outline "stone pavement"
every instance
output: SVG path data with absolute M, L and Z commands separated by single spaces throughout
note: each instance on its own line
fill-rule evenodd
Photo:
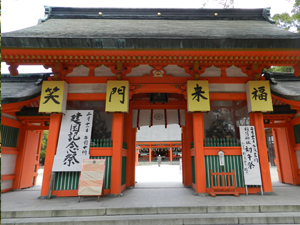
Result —
M 180 171 L 164 164 L 159 168 L 153 165 L 148 168 L 151 172 L 145 172 L 146 166 L 138 167 L 136 176 L 137 180 L 136 187 L 127 189 L 123 193 L 122 197 L 105 196 L 100 198 L 100 202 L 97 202 L 97 197 L 87 197 L 82 199 L 80 203 L 77 202 L 78 197 L 68 197 L 38 200 L 41 186 L 37 185 L 35 187 L 18 191 L 13 191 L 2 194 L 2 224 L 44 224 L 39 220 L 43 219 L 51 224 L 81 224 L 74 221 L 80 221 L 84 224 L 103 224 L 124 224 L 231 224 L 244 223 L 242 224 L 255 223 L 282 223 L 289 224 L 300 223 L 300 186 L 294 186 L 286 184 L 282 184 L 277 181 L 273 181 L 273 193 L 266 195 L 240 195 L 240 197 L 228 196 L 222 196 L 212 197 L 205 195 L 196 196 L 193 189 L 184 187 L 177 179 L 181 177 Z M 165 181 L 159 177 L 166 171 L 169 171 L 169 177 L 165 177 Z M 170 176 L 170 171 L 177 172 Z M 141 222 L 142 218 L 148 222 Z M 261 217 L 261 219 L 254 220 L 252 219 Z M 153 179 L 159 179 L 155 183 Z M 37 217 L 32 219 L 25 217 Z

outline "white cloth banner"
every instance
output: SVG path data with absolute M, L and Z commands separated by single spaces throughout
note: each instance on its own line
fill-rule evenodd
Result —
M 181 126 L 185 126 L 185 110 L 183 109 L 178 110 L 176 109 L 171 109 L 163 110 L 165 109 L 161 109 L 157 110 L 153 110 L 152 121 L 153 123 L 152 125 L 165 125 L 165 123 L 170 124 L 178 124 Z M 132 110 L 132 128 L 140 127 L 145 126 L 150 126 L 151 128 L 151 112 L 152 110 L 148 109 L 146 110 Z M 179 120 L 180 117 L 180 122 Z
M 148 110 L 139 110 L 140 114 L 139 113 L 138 125 L 139 127 L 144 126 L 150 126 L 151 124 L 150 125 L 151 119 L 151 111 L 150 109 Z
M 91 135 L 93 120 L 93 110 L 67 110 L 65 114 L 62 119 L 56 155 L 55 156 L 52 171 L 81 171 L 83 159 L 89 159 L 89 151 Z
M 178 110 L 176 109 L 169 109 L 171 110 L 166 110 L 167 118 L 166 117 L 167 121 L 167 124 L 179 124 L 178 117 L 179 117 L 178 112 Z
M 153 110 L 153 115 L 152 119 L 153 123 L 153 127 L 155 125 L 165 125 L 165 113 L 164 109 L 157 109 Z
M 241 144 L 242 152 L 243 163 L 244 169 L 244 173 L 245 185 L 262 185 L 261 179 L 260 166 L 258 154 L 258 153 L 255 130 L 254 126 L 241 126 L 239 127 L 240 131 Z

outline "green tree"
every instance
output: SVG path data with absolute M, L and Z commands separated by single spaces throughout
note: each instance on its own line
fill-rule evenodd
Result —
M 264 69 L 265 72 L 294 72 L 294 71 L 293 67 L 289 66 L 274 66 L 269 69 Z
M 46 153 L 47 144 L 48 138 L 49 130 L 44 130 L 43 133 L 42 142 L 40 156 L 40 163 L 43 164 L 44 164 Z
M 291 31 L 294 27 L 296 29 L 299 34 L 300 32 L 300 0 L 295 0 L 292 11 L 290 12 L 292 13 L 291 15 L 287 13 L 277 14 L 275 14 L 272 18 L 276 23 L 279 27 L 283 28 L 283 29 Z

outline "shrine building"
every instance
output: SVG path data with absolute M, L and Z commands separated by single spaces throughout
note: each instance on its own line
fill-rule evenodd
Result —
M 49 130 L 48 142 L 45 160 L 41 196 L 54 195 L 59 197 L 78 196 L 78 188 L 82 159 L 106 159 L 103 189 L 102 194 L 121 194 L 126 188 L 135 186 L 135 168 L 139 161 L 155 161 L 159 151 L 169 161 L 182 160 L 182 187 L 190 186 L 198 193 L 211 193 L 217 185 L 223 186 L 223 193 L 253 194 L 261 191 L 273 192 L 269 166 L 276 165 L 281 183 L 300 185 L 300 36 L 277 27 L 270 18 L 270 9 L 171 9 L 79 8 L 45 7 L 45 17 L 35 26 L 12 32 L 2 34 L 2 61 L 8 65 L 10 74 L 2 77 L 2 104 L 1 121 L 2 161 L 1 192 L 31 187 L 36 181 L 43 130 Z M 137 130 L 157 125 L 166 127 L 176 126 L 181 128 L 180 134 L 172 135 L 167 141 L 154 135 L 152 141 L 145 138 L 137 141 Z M 19 74 L 18 67 L 25 65 L 40 65 L 51 69 L 52 73 L 38 74 Z M 262 71 L 272 66 L 290 66 L 294 68 L 294 73 L 270 73 Z M 225 175 L 227 181 L 221 180 L 216 176 Z M 234 191 L 225 188 L 234 185 Z

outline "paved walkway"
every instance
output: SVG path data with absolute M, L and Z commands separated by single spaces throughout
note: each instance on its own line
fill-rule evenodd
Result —
M 181 172 L 178 165 L 176 166 L 163 165 L 160 167 L 153 165 L 151 166 L 143 166 L 137 167 L 136 174 L 137 183 L 135 188 L 125 190 L 122 197 L 117 197 L 105 196 L 100 198 L 100 202 L 97 202 L 96 197 L 90 197 L 84 198 L 79 204 L 76 197 L 71 197 L 55 198 L 48 200 L 47 199 L 41 200 L 37 198 L 40 196 L 40 185 L 30 188 L 17 191 L 13 191 L 2 194 L 2 200 L 1 211 L 39 210 L 80 209 L 105 208 L 118 208 L 123 207 L 127 208 L 134 207 L 170 207 L 203 206 L 236 206 L 259 205 L 300 205 L 300 186 L 294 186 L 286 184 L 282 184 L 277 180 L 273 181 L 273 195 L 241 195 L 240 197 L 228 196 L 218 196 L 214 198 L 206 195 L 200 196 L 194 196 L 194 189 L 182 187 L 181 178 Z M 38 182 L 42 181 L 40 176 Z M 272 168 L 275 172 L 277 168 Z

